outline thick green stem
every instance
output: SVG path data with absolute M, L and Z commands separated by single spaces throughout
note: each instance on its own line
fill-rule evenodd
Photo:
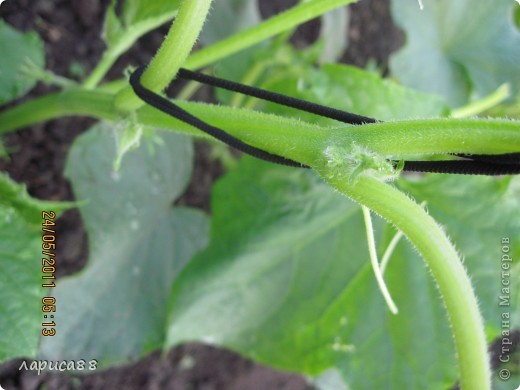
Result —
M 414 202 L 404 194 L 393 187 L 369 176 L 363 176 L 353 185 L 341 174 L 332 174 L 330 168 L 324 163 L 315 167 L 329 184 L 355 201 L 370 208 L 401 230 L 421 254 L 431 270 L 447 309 L 454 337 L 460 373 L 461 390 L 489 390 L 491 377 L 483 321 L 478 308 L 478 304 L 469 278 L 455 249 L 440 226 L 430 217 L 422 207 Z
M 401 155 L 420 154 L 464 153 L 469 150 L 474 154 L 491 154 L 520 152 L 520 121 L 500 119 L 428 119 L 424 120 L 409 120 L 368 124 L 361 126 L 351 127 L 346 133 L 344 128 L 338 128 L 331 132 L 331 138 L 325 143 L 335 145 L 339 143 L 343 146 L 354 142 L 368 147 L 373 151 L 388 156 L 400 157 Z
M 113 39 L 108 42 L 108 47 L 103 54 L 101 59 L 95 68 L 84 82 L 83 87 L 87 89 L 92 89 L 96 87 L 119 57 L 131 47 L 141 36 L 172 19 L 177 14 L 177 8 L 171 8 L 160 14 L 146 18 L 137 22 L 133 21 L 130 25 L 122 25 L 123 30 L 116 39 Z M 115 5 L 113 2 L 107 11 L 108 15 L 117 20 L 115 13 Z
M 197 103 L 179 102 L 177 103 L 195 115 L 212 124 L 220 127 L 246 142 L 275 154 L 282 155 L 308 165 L 314 165 L 326 147 L 332 145 L 346 149 L 355 144 L 366 147 L 372 151 L 389 157 L 409 154 L 426 155 L 436 153 L 511 153 L 520 151 L 520 122 L 496 119 L 435 119 L 379 123 L 360 126 L 325 127 L 294 119 L 241 109 Z M 33 100 L 0 113 L 0 134 L 39 122 L 67 115 L 84 115 L 114 120 L 116 116 L 112 107 L 113 95 L 94 91 L 76 90 L 69 90 Z M 138 110 L 138 120 L 143 124 L 187 133 L 193 135 L 203 135 L 200 131 L 146 105 Z
M 407 121 L 370 125 L 329 128 L 294 119 L 240 109 L 195 103 L 177 102 L 180 106 L 211 124 L 222 128 L 245 142 L 273 153 L 312 166 L 320 159 L 326 147 L 333 146 L 348 150 L 354 145 L 362 146 L 381 155 L 390 157 L 409 154 L 428 155 L 435 153 L 461 153 L 476 154 L 511 153 L 520 151 L 520 122 L 504 120 L 443 119 Z M 139 119 L 148 124 L 153 123 L 162 128 L 171 128 L 180 122 L 145 106 L 139 113 Z
M 478 154 L 511 153 L 520 151 L 520 122 L 506 120 L 462 119 L 446 119 L 403 121 L 370 125 L 329 128 L 294 119 L 240 109 L 193 103 L 178 102 L 182 107 L 211 124 L 222 128 L 246 142 L 275 154 L 281 155 L 308 165 L 314 165 L 325 148 L 331 145 L 348 150 L 354 145 L 363 146 L 372 151 L 390 157 L 409 154 L 426 155 L 437 153 L 459 153 Z M 161 114 L 156 114 L 154 109 L 144 108 L 138 112 L 140 119 L 147 123 L 153 122 L 164 128 L 171 128 L 177 121 Z
M 178 14 L 163 43 L 155 56 L 142 76 L 142 83 L 149 89 L 156 92 L 160 92 L 169 84 L 185 61 L 192 49 L 198 37 L 210 8 L 212 0 L 184 0 L 179 9 Z M 133 92 L 130 86 L 129 86 L 119 93 L 116 99 L 116 107 L 121 110 L 126 111 L 134 110 L 143 105 L 143 103 Z

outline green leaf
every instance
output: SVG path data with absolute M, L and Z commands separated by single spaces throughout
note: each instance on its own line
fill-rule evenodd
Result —
M 124 3 L 121 16 L 117 16 L 116 9 L 117 0 L 113 0 L 108 8 L 105 20 L 103 34 L 103 38 L 116 58 L 132 46 L 135 41 L 141 36 L 174 18 L 177 12 L 180 0 L 155 0 L 151 1 L 139 0 L 126 0 Z
M 58 214 L 61 212 L 71 208 L 76 205 L 76 203 L 70 202 L 61 202 L 45 201 L 33 198 L 28 194 L 25 185 L 14 182 L 7 174 L 0 172 L 0 206 L 9 207 L 13 208 L 19 216 L 25 219 L 30 225 L 38 225 L 41 221 L 41 214 L 42 210 L 52 210 Z
M 134 25 L 148 21 L 162 19 L 170 20 L 176 13 L 176 11 L 179 6 L 180 2 L 179 0 L 155 0 L 151 1 L 141 0 L 125 0 L 123 8 L 122 19 L 124 25 L 128 28 L 132 25 Z
M 192 141 L 187 137 L 172 133 L 161 133 L 161 144 L 149 138 L 143 140 L 140 147 L 126 155 L 119 172 L 112 171 L 115 150 L 111 132 L 107 123 L 93 128 L 75 141 L 67 161 L 66 175 L 71 181 L 77 198 L 89 202 L 80 209 L 88 234 L 90 258 L 86 268 L 79 274 L 59 280 L 55 292 L 57 301 L 56 336 L 42 341 L 41 356 L 51 360 L 98 359 L 101 366 L 133 360 L 161 346 L 164 340 L 167 297 L 174 277 L 196 251 L 206 244 L 208 227 L 207 217 L 201 212 L 184 208 L 172 208 L 172 202 L 184 192 L 192 171 Z
M 41 308 L 41 300 L 45 295 L 41 277 L 41 235 L 38 228 L 38 224 L 28 222 L 25 216 L 20 215 L 18 210 L 3 203 L 0 206 L 0 270 L 0 330 L 0 363 L 13 358 L 22 357 L 35 357 L 37 352 L 40 337 L 41 323 L 43 319 Z M 37 214 L 40 223 L 42 209 Z
M 425 1 L 424 10 L 420 10 L 417 2 L 406 0 L 392 0 L 392 14 L 397 24 L 405 31 L 407 38 L 407 45 L 391 58 L 390 67 L 392 74 L 405 85 L 422 91 L 441 95 L 452 106 L 464 105 L 472 97 L 483 97 L 491 93 L 504 83 L 510 83 L 515 94 L 520 88 L 520 50 L 520 33 L 514 24 L 512 16 L 513 0 L 485 0 L 479 1 L 463 0 L 455 2 L 449 0 L 433 1 Z
M 24 185 L 19 184 L 10 179 L 8 175 L 0 172 L 0 270 L 0 327 L 2 331 L 0 335 L 0 363 L 6 360 L 17 357 L 35 357 L 37 352 L 43 318 L 41 307 L 41 299 L 46 295 L 42 283 L 41 253 L 42 249 L 41 227 L 43 211 L 53 212 L 57 215 L 61 212 L 73 206 L 71 202 L 55 202 L 38 200 L 29 196 Z
M 493 382 L 492 387 L 493 390 L 506 390 L 515 389 L 514 386 L 519 383 L 520 383 L 520 375 L 513 375 L 507 380 L 500 379 L 497 377 L 493 378 Z
M 102 34 L 103 38 L 109 47 L 112 46 L 116 46 L 117 42 L 124 36 L 125 31 L 121 21 L 118 17 L 116 13 L 116 0 L 113 0 L 108 8 L 106 13 L 104 25 L 104 29 Z
M 0 105 L 8 102 L 23 95 L 35 85 L 36 81 L 29 77 L 23 76 L 23 67 L 27 65 L 29 60 L 35 66 L 43 69 L 45 61 L 43 43 L 37 33 L 31 31 L 24 34 L 16 30 L 2 20 L 0 20 L 0 52 L 4 53 L 0 61 Z
M 404 315 L 394 318 L 390 317 L 370 269 L 361 212 L 358 207 L 329 188 L 310 172 L 272 166 L 244 159 L 237 170 L 228 175 L 216 187 L 213 200 L 212 240 L 210 246 L 192 261 L 175 282 L 172 294 L 167 346 L 172 346 L 187 340 L 195 340 L 225 346 L 264 363 L 286 370 L 293 370 L 315 375 L 335 365 L 349 375 L 351 388 L 386 388 L 392 379 L 390 365 L 396 366 L 394 382 L 404 384 L 399 377 L 401 372 L 414 383 L 434 383 L 435 378 L 448 376 L 451 381 L 454 377 L 453 366 L 446 365 L 444 357 L 451 352 L 451 337 L 436 290 L 427 271 L 420 260 L 405 265 L 409 272 L 398 274 L 399 280 L 392 280 L 391 292 L 405 285 L 421 286 L 418 292 L 403 289 L 398 303 L 403 305 Z M 405 336 L 413 339 L 408 352 L 432 364 L 427 370 L 420 366 L 410 367 L 392 359 L 400 352 L 393 349 L 392 337 L 404 337 L 387 333 L 389 324 L 395 323 L 396 332 L 405 324 L 409 330 L 418 329 Z M 426 339 L 419 329 L 428 329 L 429 334 L 445 336 Z M 408 311 L 401 298 L 406 301 L 415 312 Z M 432 342 L 436 345 L 427 351 L 422 348 Z M 372 359 L 374 351 L 381 357 L 376 360 Z
M 139 146 L 141 138 L 143 134 L 143 126 L 135 122 L 129 122 L 131 123 L 125 121 L 115 126 L 115 135 L 116 139 L 117 149 L 116 157 L 114 161 L 114 171 L 118 171 L 121 165 L 122 160 L 125 154 L 132 150 L 136 149 Z
M 334 367 L 341 373 L 348 388 L 446 389 L 457 381 L 457 368 L 451 334 L 444 308 L 430 274 L 410 244 L 403 240 L 395 250 L 384 278 L 399 309 L 399 316 L 390 315 L 377 287 L 369 263 L 363 223 L 359 208 L 329 188 L 311 173 L 244 159 L 237 168 L 217 184 L 213 196 L 212 240 L 208 248 L 196 256 L 175 281 L 171 295 L 167 347 L 194 340 L 230 348 L 258 361 L 283 369 L 317 375 Z M 458 239 L 464 232 L 467 236 L 458 243 L 476 286 L 486 320 L 497 322 L 497 294 L 500 284 L 495 282 L 501 267 L 488 256 L 500 250 L 500 234 L 506 232 L 517 241 L 515 255 L 520 244 L 518 222 L 518 200 L 504 182 L 477 178 L 465 180 L 431 176 L 422 181 L 401 184 L 414 195 L 428 192 L 429 212 L 445 225 L 449 235 Z M 375 220 L 381 255 L 395 231 Z
M 291 340 L 300 339 L 302 343 L 306 342 L 307 324 L 312 324 L 311 318 L 327 306 L 331 299 L 342 291 L 345 283 L 343 275 L 355 275 L 364 266 L 358 262 L 344 261 L 337 254 L 342 251 L 347 258 L 356 254 L 347 247 L 354 248 L 354 243 L 363 242 L 362 231 L 346 232 L 355 221 L 361 222 L 359 210 L 351 203 L 332 191 L 310 172 L 274 166 L 244 158 L 237 169 L 228 174 L 214 189 L 213 200 L 212 240 L 210 247 L 192 260 L 176 281 L 172 292 L 167 347 L 188 340 L 198 340 L 227 346 L 276 366 L 313 372 L 332 364 L 330 357 L 324 363 L 322 353 L 302 354 L 293 344 L 286 354 L 276 354 L 276 350 L 287 347 Z M 329 344 L 328 335 L 324 335 L 312 345 L 299 345 L 309 350 Z M 340 261 L 344 266 L 341 274 L 333 275 L 338 265 Z M 328 253 L 321 253 L 322 245 L 327 245 Z
M 272 90 L 328 106 L 383 120 L 392 120 L 418 118 L 437 117 L 447 114 L 447 107 L 441 99 L 403 87 L 390 80 L 385 80 L 375 74 L 367 72 L 352 66 L 335 64 L 325 64 L 318 70 L 307 68 L 303 71 L 296 68 L 289 67 L 284 79 L 271 85 Z M 331 120 L 273 104 L 268 104 L 266 110 L 281 114 L 288 113 L 313 122 L 317 121 L 330 124 Z
M 312 383 L 317 390 L 349 390 L 342 377 L 340 372 L 334 368 L 329 370 L 328 370 L 313 379 Z

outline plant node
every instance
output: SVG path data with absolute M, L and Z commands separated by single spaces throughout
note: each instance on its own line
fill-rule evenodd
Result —
M 395 179 L 398 175 L 400 171 L 400 167 L 396 168 L 392 162 L 387 160 L 385 157 L 372 151 L 365 147 L 355 144 L 353 144 L 350 148 L 346 148 L 334 146 L 327 146 L 324 153 L 329 169 L 329 177 L 334 177 L 338 175 L 343 175 L 351 184 L 355 183 L 360 176 L 366 174 L 383 181 L 390 181 Z

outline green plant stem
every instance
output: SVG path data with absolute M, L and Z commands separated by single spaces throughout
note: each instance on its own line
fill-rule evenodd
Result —
M 403 235 L 401 231 L 398 231 L 394 236 L 390 242 L 383 255 L 380 264 L 381 273 L 384 275 L 385 272 L 390 259 L 395 249 L 395 248 Z
M 203 67 L 256 44 L 264 40 L 296 27 L 300 24 L 319 16 L 331 10 L 354 2 L 356 0 L 312 0 L 314 1 L 303 2 L 257 25 L 245 30 L 194 53 L 189 57 L 184 67 L 191 69 L 197 69 Z
M 472 154 L 488 154 L 511 153 L 520 151 L 520 122 L 503 119 L 444 119 L 408 120 L 369 124 L 351 127 L 346 131 L 342 128 L 337 128 L 332 131 L 330 139 L 325 143 L 336 146 L 337 142 L 343 146 L 355 143 L 368 146 L 372 151 L 389 157 L 399 158 L 403 155 L 429 155 L 434 154 L 457 153 L 470 150 Z
M 314 167 L 329 184 L 350 198 L 374 211 L 401 230 L 420 253 L 431 270 L 445 304 L 453 331 L 460 373 L 461 390 L 489 390 L 491 377 L 483 321 L 478 308 L 478 304 L 468 276 L 455 249 L 440 226 L 431 218 L 423 208 L 392 186 L 365 175 L 352 185 L 340 174 L 331 174 L 330 168 L 324 162 Z
M 82 89 L 72 89 L 61 92 L 54 93 L 38 98 L 29 101 L 9 109 L 0 113 L 0 134 L 2 134 L 37 123 L 46 121 L 64 116 L 72 115 L 76 115 L 107 119 L 111 120 L 116 119 L 116 115 L 113 109 L 113 95 L 97 91 L 89 91 Z
M 220 127 L 246 142 L 275 154 L 282 155 L 307 165 L 314 165 L 325 148 L 330 145 L 346 148 L 350 148 L 353 144 L 364 145 L 371 150 L 385 156 L 399 158 L 399 154 L 431 155 L 437 153 L 511 153 L 520 151 L 520 122 L 500 119 L 435 119 L 389 122 L 356 126 L 326 127 L 289 118 L 259 112 L 214 105 L 186 102 L 176 102 L 181 106 L 209 123 Z M 0 113 L 0 134 L 39 122 L 67 115 L 83 115 L 106 119 L 116 119 L 116 114 L 112 107 L 113 95 L 95 91 L 87 91 L 78 89 L 52 94 L 20 105 Z M 137 111 L 138 121 L 142 124 L 186 133 L 198 136 L 206 136 L 198 130 L 149 106 L 145 106 Z
M 87 89 L 92 89 L 96 87 L 117 60 L 124 50 L 119 51 L 112 49 L 107 49 L 103 54 L 100 60 L 96 66 L 85 80 L 82 86 Z
M 468 117 L 475 116 L 498 105 L 504 101 L 509 97 L 511 93 L 511 89 L 509 84 L 503 84 L 493 92 L 489 95 L 479 100 L 470 103 L 462 107 L 452 110 L 450 117 L 454 118 L 463 118 Z
M 209 9 L 212 0 L 201 0 L 197 1 L 185 0 L 181 5 L 178 15 L 161 47 L 142 77 L 142 81 L 145 86 L 153 91 L 158 92 L 165 88 L 171 81 L 181 66 L 191 69 L 198 69 L 258 43 L 266 39 L 293 28 L 300 24 L 335 8 L 351 3 L 356 0 L 332 0 L 326 1 L 316 0 L 298 5 L 260 24 L 194 53 L 186 60 L 198 36 Z M 126 111 L 138 109 L 142 104 L 129 87 L 122 90 L 116 101 L 116 108 Z
M 459 119 L 442 119 L 403 121 L 334 128 L 328 128 L 288 118 L 262 114 L 244 110 L 227 111 L 231 117 L 226 117 L 224 108 L 219 113 L 211 107 L 201 109 L 197 106 L 187 106 L 192 112 L 211 123 L 221 127 L 248 143 L 269 151 L 312 166 L 321 157 L 320 153 L 331 144 L 349 150 L 355 144 L 366 147 L 372 151 L 385 156 L 399 159 L 403 155 L 430 155 L 440 153 L 496 154 L 501 153 L 512 153 L 520 151 L 520 122 L 505 120 Z
M 191 54 L 183 65 L 184 67 L 192 70 L 200 68 L 222 59 L 228 56 L 252 46 L 266 39 L 281 33 L 286 33 L 286 35 L 280 37 L 280 41 L 285 41 L 291 29 L 297 28 L 298 24 L 305 22 L 335 8 L 357 1 L 355 0 L 342 0 L 328 1 L 314 0 L 313 4 L 300 4 L 280 14 L 253 27 L 222 41 L 216 43 Z M 102 59 L 92 74 L 85 82 L 84 86 L 89 88 L 94 86 L 100 81 L 104 74 L 112 64 L 113 58 L 113 54 L 106 54 L 107 59 Z M 124 96 L 129 94 L 128 88 Z M 123 78 L 116 81 L 123 82 Z
M 28 59 L 26 61 L 22 67 L 21 70 L 23 77 L 31 78 L 35 80 L 40 81 L 48 85 L 54 85 L 65 89 L 68 88 L 73 88 L 77 86 L 77 84 L 74 80 L 63 77 L 43 69 Z
M 156 92 L 160 92 L 169 84 L 185 61 L 192 49 L 198 37 L 210 8 L 212 0 L 184 0 L 181 4 L 177 16 L 160 48 L 145 71 L 142 76 L 142 83 L 149 89 Z M 123 111 L 129 111 L 137 109 L 144 104 L 134 93 L 129 85 L 117 95 L 115 104 L 116 108 Z

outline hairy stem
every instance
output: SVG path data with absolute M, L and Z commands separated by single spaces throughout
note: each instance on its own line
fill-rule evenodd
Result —
M 333 131 L 328 144 L 336 144 L 347 145 L 352 142 L 367 146 L 373 151 L 388 156 L 393 156 L 398 158 L 402 155 L 418 154 L 426 155 L 431 154 L 458 153 L 463 150 L 473 150 L 469 153 L 478 154 L 488 154 L 511 153 L 520 151 L 520 122 L 503 119 L 441 119 L 409 120 L 368 124 L 361 126 L 351 127 L 347 133 L 343 128 L 338 128 Z
M 514 153 L 520 151 L 520 122 L 500 119 L 435 119 L 389 122 L 356 126 L 326 127 L 290 118 L 243 109 L 189 102 L 177 102 L 180 106 L 209 123 L 222 128 L 245 142 L 268 151 L 311 166 L 321 159 L 323 151 L 329 144 L 348 149 L 354 144 L 364 146 L 374 152 L 390 157 L 400 158 L 400 154 L 430 155 L 437 153 L 457 153 L 480 154 Z M 52 94 L 20 105 L 0 113 L 0 134 L 39 122 L 67 115 L 83 115 L 106 119 L 113 119 L 117 117 L 112 107 L 113 94 L 77 89 Z M 187 133 L 193 135 L 206 136 L 198 130 L 149 106 L 144 106 L 136 112 L 140 124 Z
M 141 78 L 143 85 L 149 89 L 156 92 L 160 92 L 169 84 L 185 61 L 192 49 L 198 37 L 210 8 L 212 0 L 184 0 L 179 9 L 178 14 L 163 43 Z M 119 93 L 116 99 L 116 107 L 121 110 L 126 111 L 134 110 L 144 104 L 133 92 L 130 86 L 129 86 Z
M 373 210 L 401 230 L 410 241 L 419 251 L 431 270 L 445 304 L 453 331 L 459 366 L 461 389 L 466 390 L 489 390 L 491 378 L 483 322 L 470 280 L 455 249 L 438 224 L 421 207 L 395 188 L 376 179 L 364 175 L 353 185 L 341 175 L 332 174 L 325 163 L 315 167 L 329 184 L 355 201 Z
M 133 22 L 130 26 L 122 26 L 124 30 L 116 40 L 111 40 L 100 61 L 95 68 L 83 83 L 83 87 L 87 89 L 92 89 L 96 87 L 119 57 L 131 47 L 141 36 L 166 22 L 170 20 L 176 15 L 177 11 L 176 7 L 171 7 L 158 15 L 141 20 L 137 22 Z M 107 18 L 111 16 L 117 20 L 115 13 L 115 5 L 113 1 L 107 12 Z

